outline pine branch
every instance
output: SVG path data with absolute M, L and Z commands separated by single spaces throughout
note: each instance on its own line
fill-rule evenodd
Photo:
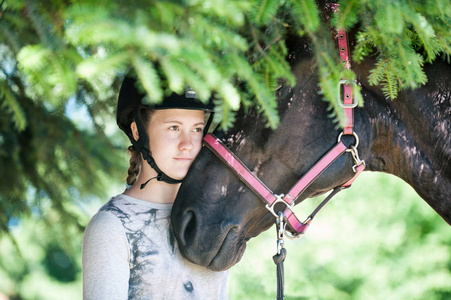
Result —
M 185 87 L 184 84 L 184 77 L 185 77 L 182 73 L 184 68 L 181 65 L 181 61 L 178 59 L 170 57 L 163 57 L 160 61 L 161 66 L 164 73 L 167 79 L 168 87 L 172 90 L 177 93 L 182 93 Z
M 357 43 L 353 51 L 353 60 L 358 63 L 361 63 L 369 54 L 373 53 L 374 45 L 371 43 L 371 39 L 370 35 L 366 32 L 361 32 L 357 37 Z
M 404 21 L 401 13 L 403 9 L 398 2 L 388 1 L 378 1 L 378 8 L 376 12 L 375 19 L 376 24 L 379 29 L 386 31 L 387 34 L 402 34 L 404 27 Z
M 310 32 L 315 32 L 318 28 L 320 20 L 319 17 L 319 13 L 318 9 L 314 0 L 303 0 L 299 1 L 293 1 L 292 4 L 293 4 L 292 13 L 293 15 L 297 16 L 297 21 Z
M 93 56 L 89 58 L 82 61 L 76 68 L 76 72 L 79 77 L 89 79 L 87 80 L 92 80 L 106 74 L 113 76 L 116 74 L 117 70 L 126 69 L 126 67 L 129 63 L 129 53 L 124 51 L 119 53 L 112 53 L 107 56 L 103 58 Z
M 228 26 L 243 26 L 245 19 L 244 13 L 248 11 L 252 8 L 252 4 L 247 1 L 238 1 L 222 0 L 218 0 L 213 3 L 199 3 L 202 7 L 201 12 L 206 15 L 210 16 L 213 19 L 227 20 Z
M 339 2 L 340 6 L 339 7 L 339 17 L 336 15 L 333 16 L 333 20 L 332 25 L 341 28 L 345 28 L 347 29 L 351 27 L 356 24 L 359 20 L 358 14 L 362 11 L 362 7 L 357 0 L 345 0 Z
M 0 22 L 0 30 L 4 39 L 2 39 L 4 43 L 10 46 L 10 49 L 12 49 L 16 55 L 20 50 L 22 46 L 22 44 L 17 35 L 18 34 L 13 33 L 3 22 Z
M 397 97 L 398 92 L 398 88 L 396 84 L 396 81 L 392 79 L 392 71 L 387 68 L 385 68 L 385 76 L 384 81 L 386 83 L 382 86 L 382 90 L 387 98 L 394 99 Z
M 61 48 L 62 44 L 56 36 L 48 31 L 49 26 L 49 22 L 44 18 L 45 14 L 41 14 L 38 10 L 34 1 L 24 0 L 27 14 L 34 28 L 40 39 L 47 48 L 54 50 Z
M 220 128 L 224 129 L 233 127 L 233 124 L 235 120 L 235 115 L 237 114 L 233 111 L 232 111 L 230 106 L 228 106 L 226 102 L 220 102 L 216 101 L 215 104 L 215 108 L 214 123 L 218 124 Z
M 339 99 L 336 98 L 339 96 L 339 89 L 336 83 L 342 78 L 337 71 L 335 67 L 335 62 L 326 52 L 322 52 L 318 57 L 319 73 L 319 78 L 320 80 L 319 85 L 321 89 L 321 94 L 325 96 L 324 100 L 329 102 L 329 106 L 328 110 L 330 111 L 329 117 L 334 117 L 334 120 L 337 122 L 338 126 L 343 126 L 345 121 L 345 117 L 343 112 L 340 108 L 338 104 Z
M 233 110 L 235 111 L 239 109 L 241 103 L 240 96 L 237 90 L 231 83 L 227 82 L 224 82 L 216 88 L 217 93 L 220 95 L 224 102 L 224 106 L 229 107 Z
M 266 24 L 273 18 L 276 13 L 278 8 L 279 8 L 279 0 L 255 0 L 253 4 L 253 9 L 250 11 L 254 12 L 249 15 L 253 18 L 252 19 L 256 24 L 261 26 Z
M 415 31 L 422 46 L 425 50 L 426 58 L 427 61 L 431 61 L 435 59 L 436 53 L 432 44 L 431 45 L 431 40 L 435 38 L 435 34 L 434 30 L 425 17 L 418 13 L 407 13 L 404 11 L 403 15 L 407 21 L 408 21 L 412 24 Z
M 23 131 L 27 125 L 27 121 L 24 113 L 13 92 L 8 84 L 6 80 L 0 80 L 0 99 L 2 103 L 0 106 L 5 109 L 11 114 L 14 121 L 15 126 L 18 131 Z
M 230 61 L 236 69 L 239 79 L 243 80 L 249 88 L 254 94 L 261 111 L 265 116 L 268 121 L 268 126 L 272 128 L 276 128 L 278 124 L 279 120 L 277 115 L 275 99 L 275 94 L 268 91 L 262 83 L 257 74 L 255 74 L 250 66 L 246 64 L 246 61 L 241 57 L 237 55 L 230 55 Z
M 217 20 L 213 19 L 209 16 L 201 16 L 196 17 L 195 24 L 190 31 L 191 35 L 205 47 L 210 47 L 214 46 L 215 48 L 222 49 L 225 51 L 233 50 L 244 51 L 248 51 L 248 45 L 246 40 L 240 35 L 236 32 L 234 27 L 232 27 L 228 24 L 222 24 L 217 22 Z M 215 37 L 211 39 L 205 39 L 206 36 Z
M 398 67 L 399 71 L 396 73 L 399 73 L 403 83 L 407 83 L 412 88 L 416 88 L 420 84 L 425 84 L 425 77 L 422 70 L 423 60 L 422 56 L 418 55 L 412 48 L 406 45 L 402 45 L 402 43 L 398 43 L 398 52 L 396 56 L 398 62 L 395 68 Z
M 163 91 L 160 82 L 160 78 L 158 74 L 153 65 L 143 58 L 136 54 L 132 59 L 133 68 L 137 75 L 140 80 L 139 81 L 150 99 L 146 100 L 151 103 L 158 103 L 162 101 L 163 97 Z M 145 102 L 146 98 L 142 101 Z

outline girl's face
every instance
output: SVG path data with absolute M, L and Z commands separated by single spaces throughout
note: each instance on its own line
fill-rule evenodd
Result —
M 175 179 L 180 180 L 185 177 L 191 165 L 198 154 L 202 146 L 204 123 L 204 112 L 199 110 L 173 109 L 167 109 L 163 110 L 156 110 L 152 113 L 147 131 L 149 138 L 149 145 L 151 153 L 157 164 L 160 169 L 169 176 Z

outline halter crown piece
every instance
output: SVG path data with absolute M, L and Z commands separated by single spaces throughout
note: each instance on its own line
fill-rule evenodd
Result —
M 339 104 L 343 109 L 346 118 L 343 131 L 339 134 L 337 144 L 308 170 L 287 194 L 275 194 L 228 148 L 217 138 L 212 134 L 207 134 L 204 138 L 204 144 L 234 172 L 240 180 L 260 198 L 276 219 L 277 231 L 277 254 L 273 257 L 277 267 L 278 280 L 277 291 L 277 299 L 283 299 L 283 264 L 286 254 L 286 250 L 283 246 L 283 239 L 285 234 L 292 239 L 300 237 L 306 231 L 314 217 L 327 203 L 334 196 L 340 191 L 349 187 L 365 167 L 365 162 L 359 158 L 357 149 L 359 141 L 357 135 L 353 130 L 354 123 L 353 114 L 353 109 L 357 106 L 357 102 L 353 99 L 351 82 L 345 79 L 338 81 L 339 93 L 337 100 Z M 310 185 L 337 159 L 347 152 L 351 153 L 355 164 L 352 168 L 354 172 L 354 176 L 342 185 L 335 187 L 332 191 L 308 217 L 304 222 L 299 221 L 292 210 L 295 202 Z M 350 70 L 350 58 L 346 31 L 341 28 L 337 28 L 337 35 L 340 57 L 346 68 Z M 354 137 L 356 143 L 348 147 L 342 141 L 343 135 L 350 135 Z M 275 206 L 278 202 L 285 205 L 285 210 L 275 212 Z M 338 13 L 338 3 L 331 6 L 334 13 Z

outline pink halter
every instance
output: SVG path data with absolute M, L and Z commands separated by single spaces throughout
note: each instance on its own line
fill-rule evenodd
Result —
M 358 137 L 353 130 L 353 108 L 357 106 L 352 97 L 352 86 L 345 80 L 341 80 L 338 85 L 343 87 L 343 102 L 340 95 L 338 100 L 340 105 L 344 110 L 346 118 L 343 132 L 339 135 L 337 144 L 314 165 L 291 189 L 288 193 L 284 194 L 278 195 L 273 192 L 253 173 L 249 169 L 238 157 L 217 138 L 212 134 L 207 134 L 204 138 L 204 144 L 218 157 L 233 170 L 240 179 L 245 184 L 266 204 L 266 208 L 278 219 L 281 217 L 273 210 L 276 203 L 281 203 L 286 205 L 283 216 L 291 228 L 292 237 L 298 237 L 303 234 L 318 211 L 339 191 L 350 186 L 355 179 L 365 168 L 364 160 L 360 160 L 357 149 L 358 143 Z M 292 210 L 296 200 L 310 185 L 323 172 L 337 159 L 346 152 L 351 152 L 355 163 L 353 167 L 355 174 L 351 179 L 342 185 L 335 188 L 334 190 L 304 222 L 299 221 Z M 349 70 L 350 64 L 347 37 L 345 30 L 338 30 L 337 35 L 341 60 Z M 356 143 L 348 148 L 341 140 L 342 135 L 353 135 Z

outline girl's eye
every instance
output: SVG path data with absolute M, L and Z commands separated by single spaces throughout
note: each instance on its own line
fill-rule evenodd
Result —
M 197 133 L 199 132 L 203 132 L 203 128 L 199 128 L 201 127 L 197 128 L 194 128 L 193 131 Z
M 177 126 L 171 126 L 169 129 L 169 130 L 174 131 L 178 131 L 179 127 Z

